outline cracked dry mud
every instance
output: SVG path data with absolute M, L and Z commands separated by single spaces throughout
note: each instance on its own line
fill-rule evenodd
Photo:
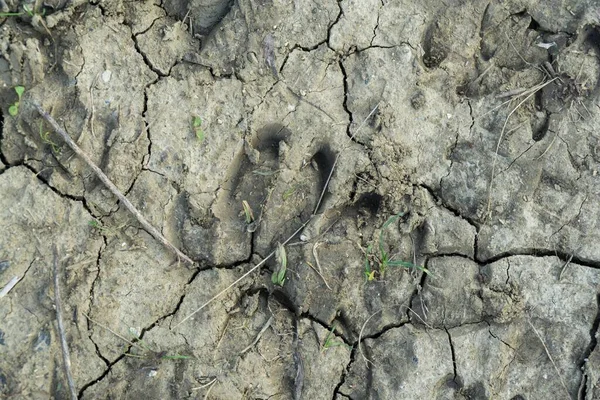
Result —
M 43 13 L 0 18 L 0 74 L 3 121 L 0 148 L 0 288 L 16 276 L 21 280 L 0 302 L 0 398 L 68 398 L 56 328 L 51 272 L 53 244 L 59 248 L 67 336 L 78 398 L 145 399 L 600 399 L 600 352 L 597 341 L 600 318 L 600 133 L 600 8 L 596 1 L 488 1 L 328 0 L 317 2 L 263 0 L 143 2 L 77 0 L 48 2 Z M 169 252 L 149 236 L 81 161 L 69 151 L 32 108 L 36 102 L 49 111 L 151 223 L 197 263 L 190 269 L 177 264 Z M 282 288 L 270 282 L 277 263 L 272 260 L 187 321 L 187 316 L 263 259 L 316 212 L 306 227 L 287 245 L 288 271 Z M 380 238 L 388 254 L 428 269 L 389 267 L 383 275 L 376 269 Z M 26 87 L 17 117 L 9 115 L 17 84 Z M 23 10 L 23 4 L 10 0 L 1 3 L 2 12 Z M 241 202 L 252 208 L 256 222 L 247 226 Z M 191 122 L 198 115 L 205 138 L 199 141 Z M 405 214 L 382 232 L 391 215 Z M 367 259 L 376 273 L 365 279 Z

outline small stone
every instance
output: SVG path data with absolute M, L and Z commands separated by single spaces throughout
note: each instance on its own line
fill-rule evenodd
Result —
M 110 80 L 112 76 L 112 72 L 109 70 L 105 70 L 101 75 L 103 82 L 108 83 Z

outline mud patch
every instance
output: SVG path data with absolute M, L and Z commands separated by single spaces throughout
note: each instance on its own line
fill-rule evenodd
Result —
M 0 239 L 0 336 L 0 394 L 10 397 L 65 397 L 64 372 L 57 343 L 49 271 L 52 244 L 59 246 L 69 344 L 79 397 L 214 398 L 527 398 L 594 398 L 598 389 L 598 193 L 598 37 L 600 17 L 593 2 L 427 2 L 327 1 L 319 3 L 248 1 L 111 2 L 79 2 L 40 8 L 9 1 L 2 11 L 20 14 L 0 17 L 0 93 L 3 123 L 0 138 L 0 223 L 5 233 Z M 37 115 L 33 102 L 47 109 L 152 224 L 197 263 L 186 269 L 151 238 Z M 267 259 L 285 243 L 285 275 L 281 256 Z M 20 100 L 14 87 L 26 88 Z

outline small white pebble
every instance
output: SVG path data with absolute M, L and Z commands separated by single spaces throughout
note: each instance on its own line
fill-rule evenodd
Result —
M 105 70 L 101 75 L 103 82 L 108 83 L 110 80 L 112 76 L 112 71 L 109 70 Z

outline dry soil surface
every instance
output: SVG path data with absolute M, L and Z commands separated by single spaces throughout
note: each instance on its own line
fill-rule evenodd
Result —
M 76 389 L 80 399 L 600 399 L 600 350 L 597 345 L 600 316 L 600 4 L 593 0 L 422 0 L 323 0 L 31 1 L 2 0 L 0 23 L 0 290 L 0 398 L 13 399 L 69 398 L 56 322 L 52 267 L 56 246 L 65 328 Z M 147 232 L 37 113 L 35 103 L 46 109 L 150 222 L 196 263 L 186 267 Z M 220 297 L 193 315 L 208 300 L 230 286 Z

